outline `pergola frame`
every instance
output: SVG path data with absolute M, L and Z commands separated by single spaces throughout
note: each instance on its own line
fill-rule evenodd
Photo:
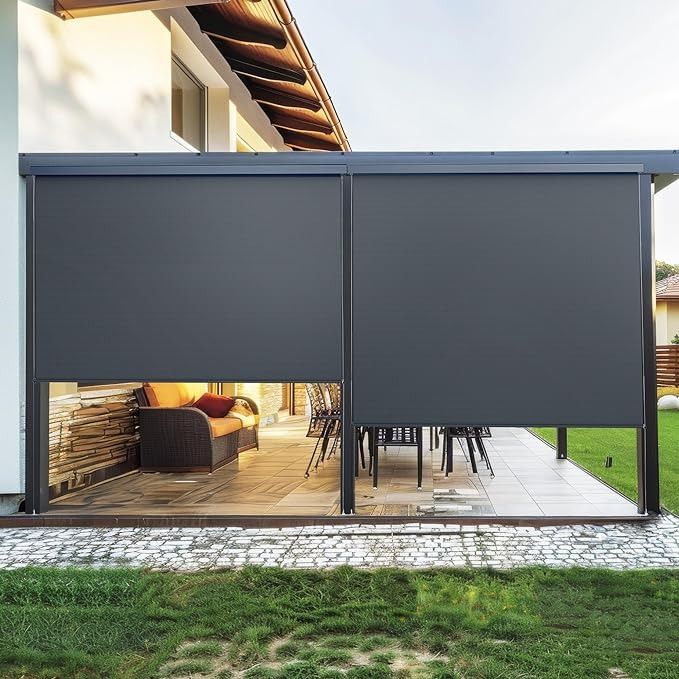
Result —
M 305 153 L 247 154 L 30 154 L 20 156 L 19 171 L 26 179 L 26 514 L 38 514 L 47 511 L 49 503 L 48 474 L 48 433 L 49 383 L 37 380 L 35 373 L 35 296 L 34 242 L 35 176 L 282 175 L 334 175 L 342 177 L 343 211 L 342 251 L 352 252 L 351 177 L 355 170 L 365 174 L 431 174 L 598 173 L 633 172 L 639 175 L 641 191 L 640 204 L 643 376 L 644 426 L 637 430 L 638 510 L 640 514 L 660 512 L 656 386 L 654 300 L 655 295 L 652 197 L 654 183 L 656 192 L 672 182 L 679 173 L 679 154 L 675 151 L 583 151 L 579 152 L 419 153 Z M 345 413 L 352 413 L 351 341 L 352 337 L 351 297 L 352 257 L 343 257 L 343 405 Z M 351 417 L 343 417 L 340 492 L 342 514 L 354 514 L 354 424 Z M 566 430 L 562 425 L 559 429 L 557 456 L 567 457 Z

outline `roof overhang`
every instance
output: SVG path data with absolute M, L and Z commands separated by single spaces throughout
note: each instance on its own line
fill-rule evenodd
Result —
M 342 125 L 322 78 L 291 12 L 285 0 L 264 0 L 255 3 L 244 0 L 232 0 L 226 4 L 194 7 L 190 10 L 200 28 L 210 39 L 234 72 L 239 75 L 250 92 L 253 99 L 257 101 L 290 148 L 298 150 L 349 151 L 350 147 Z
M 191 6 L 201 4 L 219 4 L 228 2 L 231 0 L 54 0 L 54 12 L 63 19 L 73 19 L 100 15 L 147 10 L 160 10 Z
M 322 78 L 293 16 L 285 0 L 54 0 L 54 11 L 64 19 L 70 19 L 123 12 L 188 8 L 201 30 L 213 43 L 232 70 L 236 73 L 282 137 L 287 147 L 302 151 L 349 151 L 350 147 L 344 129 Z

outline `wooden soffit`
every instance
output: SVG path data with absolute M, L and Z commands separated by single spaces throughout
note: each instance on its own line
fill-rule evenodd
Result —
M 320 75 L 285 0 L 232 0 L 227 3 L 191 7 L 190 11 L 201 29 L 211 40 L 232 69 L 242 80 L 254 100 L 259 103 L 273 126 L 278 129 L 287 145 L 298 150 L 351 150 L 344 130 Z

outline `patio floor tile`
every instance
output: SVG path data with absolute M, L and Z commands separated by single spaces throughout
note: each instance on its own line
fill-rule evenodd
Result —
M 473 474 L 466 450 L 455 441 L 453 473 L 447 476 L 441 470 L 441 449 L 429 450 L 428 428 L 425 428 L 423 482 L 421 491 L 416 488 L 416 449 L 411 447 L 379 449 L 379 488 L 373 489 L 373 478 L 362 467 L 356 482 L 357 513 L 365 515 L 506 516 L 580 515 L 604 516 L 636 514 L 636 506 L 568 460 L 556 460 L 554 449 L 523 429 L 494 429 L 485 444 L 496 474 L 492 478 L 483 460 L 477 459 L 479 474 Z M 300 417 L 260 429 L 260 450 L 246 451 L 235 461 L 212 473 L 131 474 L 63 497 L 52 503 L 50 513 L 147 514 L 331 515 L 338 513 L 340 457 L 337 453 L 312 470 L 308 480 L 303 475 L 316 440 L 306 438 L 307 422 Z

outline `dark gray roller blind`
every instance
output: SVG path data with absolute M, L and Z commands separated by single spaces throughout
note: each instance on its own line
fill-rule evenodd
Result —
M 639 191 L 637 175 L 519 174 L 511 175 L 369 175 L 355 177 L 353 205 L 353 337 L 354 421 L 366 424 L 550 425 L 629 426 L 642 424 L 642 361 L 640 267 Z
M 339 177 L 270 176 L 246 177 L 187 176 L 99 177 L 39 177 L 36 181 L 35 228 L 36 376 L 42 380 L 155 380 L 298 381 L 341 379 L 341 190 Z

